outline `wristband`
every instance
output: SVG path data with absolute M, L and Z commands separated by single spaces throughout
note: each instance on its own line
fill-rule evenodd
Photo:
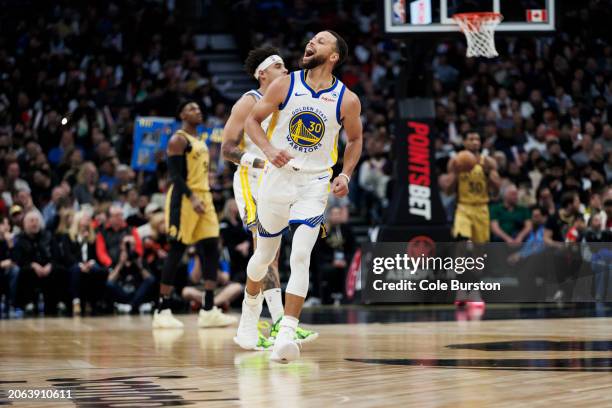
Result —
M 241 156 L 240 163 L 240 165 L 247 167 L 253 167 L 254 162 L 258 157 L 252 153 L 246 152 Z
M 346 178 L 347 182 L 347 184 L 350 183 L 350 179 L 351 180 L 349 176 L 348 175 L 344 173 L 340 173 L 338 176 L 338 177 L 342 176 Z

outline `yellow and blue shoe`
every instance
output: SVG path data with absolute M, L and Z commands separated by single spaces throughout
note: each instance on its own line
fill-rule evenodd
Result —
M 298 326 L 296 330 L 294 341 L 298 344 L 305 344 L 311 342 L 315 340 L 319 337 L 319 333 L 314 331 L 308 330 Z M 268 339 L 273 345 L 280 329 L 280 325 L 281 317 L 273 324 L 270 330 L 270 335 Z

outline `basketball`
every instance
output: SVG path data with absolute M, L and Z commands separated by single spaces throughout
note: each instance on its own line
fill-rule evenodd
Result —
M 474 154 L 467 150 L 463 150 L 456 155 L 455 160 L 457 167 L 460 172 L 467 172 L 471 171 L 473 167 L 477 164 L 477 160 Z

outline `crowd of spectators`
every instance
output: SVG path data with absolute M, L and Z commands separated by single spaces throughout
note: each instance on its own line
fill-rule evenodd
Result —
M 9 3 L 0 19 L 0 297 L 3 310 L 58 312 L 108 311 L 116 304 L 121 311 L 144 311 L 156 296 L 158 279 L 167 248 L 162 211 L 168 180 L 162 155 L 154 173 L 136 172 L 130 167 L 134 118 L 138 115 L 173 116 L 180 99 L 191 98 L 202 104 L 209 125 L 223 125 L 232 102 L 216 90 L 205 63 L 198 59 L 189 25 L 181 24 L 180 16 L 160 1 L 139 2 L 126 0 L 92 4 L 74 1 L 39 4 L 34 18 L 28 1 Z M 542 37 L 498 38 L 499 59 L 490 60 L 466 59 L 464 40 L 459 37 L 414 46 L 420 61 L 406 61 L 399 42 L 384 37 L 379 24 L 377 2 L 281 1 L 238 1 L 232 7 L 235 34 L 244 54 L 252 47 L 269 44 L 279 47 L 289 69 L 296 69 L 307 40 L 320 29 L 331 28 L 342 34 L 350 45 L 349 58 L 336 75 L 361 98 L 365 149 L 347 199 L 330 199 L 328 235 L 317 244 L 313 266 L 311 294 L 325 304 L 341 299 L 344 277 L 357 246 L 349 218 L 372 225 L 383 222 L 393 185 L 393 143 L 396 95 L 410 88 L 420 89 L 426 77 L 435 101 L 436 165 L 443 185 L 447 160 L 461 148 L 461 135 L 469 128 L 481 131 L 484 153 L 495 158 L 504 182 L 500 195 L 492 197 L 493 240 L 534 240 L 550 231 L 552 240 L 609 239 L 603 232 L 612 227 L 612 130 L 610 123 L 612 96 L 612 47 L 603 27 L 587 23 L 611 15 L 606 2 L 590 1 L 581 10 L 561 11 L 558 33 Z M 219 279 L 226 286 L 218 304 L 226 306 L 240 294 L 233 283 L 242 283 L 252 245 L 249 235 L 242 232 L 231 195 L 232 166 L 222 166 L 211 177 L 215 205 L 222 219 L 223 260 Z M 185 263 L 178 294 L 193 302 L 197 301 L 198 265 L 192 258 Z M 455 197 L 445 196 L 443 201 L 451 219 Z M 398 82 L 401 73 L 419 73 Z M 288 267 L 280 268 L 286 280 Z
M 197 60 L 191 27 L 182 23 L 181 10 L 168 9 L 174 2 L 125 0 L 94 4 L 72 1 L 51 3 L 13 2 L 7 4 L 0 19 L 0 223 L 0 311 L 17 314 L 107 312 L 115 306 L 119 311 L 134 312 L 150 310 L 152 300 L 156 299 L 160 272 L 167 249 L 163 212 L 164 197 L 168 182 L 162 154 L 155 173 L 135 172 L 130 166 L 134 120 L 136 116 L 173 116 L 179 102 L 186 97 L 197 100 L 209 114 L 209 121 L 223 121 L 215 114 L 227 101 L 213 85 L 206 65 Z M 178 295 L 186 288 L 197 286 L 193 262 L 185 263 Z M 36 7 L 36 18 L 30 13 Z

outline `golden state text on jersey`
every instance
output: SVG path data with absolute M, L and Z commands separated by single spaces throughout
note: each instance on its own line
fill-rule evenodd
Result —
M 321 141 L 325 132 L 326 124 L 328 120 L 327 116 L 320 109 L 313 107 L 303 107 L 294 110 L 291 114 L 291 119 L 289 123 L 289 133 L 286 138 L 292 148 L 301 152 L 311 152 L 318 149 Z
M 315 92 L 306 82 L 307 71 L 302 70 L 290 73 L 290 86 L 284 102 L 279 106 L 279 112 L 275 113 L 278 117 L 273 119 L 268 132 L 271 136 L 270 141 L 275 147 L 288 150 L 294 157 L 292 165 L 301 169 L 312 171 L 317 171 L 327 169 L 334 165 L 337 159 L 337 142 L 342 123 L 340 109 L 346 86 L 334 76 L 331 84 L 328 88 Z

